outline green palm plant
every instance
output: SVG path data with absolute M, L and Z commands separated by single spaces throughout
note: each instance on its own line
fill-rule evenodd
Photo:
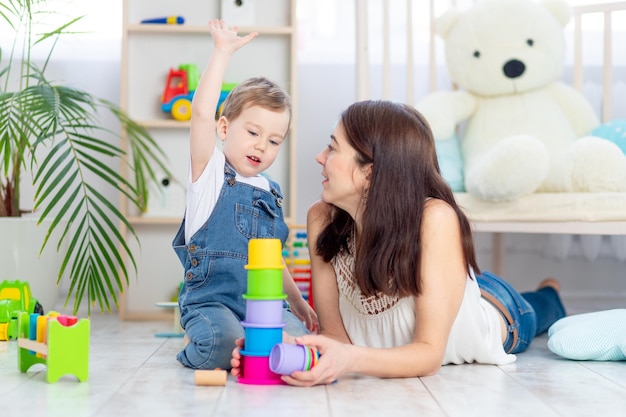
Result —
M 59 37 L 70 34 L 70 28 L 82 17 L 72 18 L 53 30 L 35 34 L 34 25 L 38 20 L 49 18 L 51 12 L 46 0 L 4 0 L 0 5 L 0 21 L 14 30 L 15 38 L 6 55 L 0 48 L 0 217 L 20 217 L 20 181 L 26 171 L 33 177 L 34 208 L 39 214 L 38 225 L 47 219 L 49 226 L 40 250 L 44 250 L 53 232 L 57 229 L 57 252 L 63 243 L 68 246 L 56 277 L 58 285 L 65 273 L 69 275 L 70 287 L 65 304 L 74 296 L 73 310 L 76 314 L 84 298 L 88 300 L 88 312 L 96 302 L 101 311 L 111 310 L 113 304 L 118 305 L 118 295 L 129 282 L 129 268 L 138 268 L 125 238 L 119 230 L 122 224 L 138 240 L 134 230 L 120 210 L 110 202 L 103 191 L 108 187 L 122 193 L 141 211 L 145 211 L 149 182 L 155 180 L 155 168 L 167 172 L 165 154 L 144 128 L 134 122 L 115 104 L 84 91 L 49 81 L 44 75 Z M 98 115 L 111 113 L 121 126 L 119 132 L 101 126 Z M 43 47 L 47 53 L 42 65 L 37 65 L 31 57 L 34 49 Z M 120 163 L 127 167 L 131 181 L 119 174 Z M 110 137 L 120 139 L 113 144 Z

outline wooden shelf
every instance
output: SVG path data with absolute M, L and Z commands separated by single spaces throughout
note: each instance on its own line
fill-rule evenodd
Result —
M 174 34 L 211 34 L 207 25 L 182 25 L 138 24 L 128 24 L 125 29 L 130 33 Z M 247 27 L 239 27 L 237 32 L 242 33 L 259 32 L 257 33 L 264 35 L 290 35 L 295 33 L 292 26 L 279 27 L 249 26 Z
M 195 63 L 201 70 L 208 60 L 213 45 L 207 21 L 221 15 L 222 0 L 191 0 L 177 4 L 177 13 L 187 17 L 185 24 L 179 25 L 137 23 L 143 19 L 152 16 L 166 16 L 172 5 L 164 0 L 123 0 L 124 20 L 122 42 L 122 61 L 120 79 L 120 104 L 130 117 L 146 128 L 167 155 L 173 186 L 161 195 L 151 194 L 149 202 L 155 202 L 151 214 L 139 215 L 123 194 L 120 198 L 120 208 L 137 234 L 137 241 L 130 234 L 126 224 L 120 224 L 120 233 L 125 237 L 138 265 L 136 275 L 132 264 L 127 266 L 131 271 L 130 284 L 120 296 L 119 318 L 127 320 L 171 319 L 171 314 L 165 314 L 155 303 L 171 298 L 171 292 L 176 290 L 184 272 L 171 246 L 176 227 L 180 225 L 184 208 L 178 207 L 185 202 L 184 189 L 187 185 L 189 156 L 188 135 L 191 123 L 178 121 L 161 111 L 160 99 L 168 69 L 182 63 Z M 247 26 L 239 25 L 238 33 L 258 32 L 260 36 L 239 52 L 227 70 L 225 81 L 239 82 L 251 77 L 263 75 L 276 81 L 288 91 L 292 99 L 292 122 L 288 141 L 274 172 L 267 172 L 280 183 L 288 201 L 285 208 L 285 220 L 289 223 L 296 213 L 296 194 L 295 189 L 297 140 L 297 52 L 295 0 L 266 0 L 255 9 L 255 20 L 248 20 L 254 24 Z M 119 170 L 122 177 L 128 179 L 129 173 L 124 165 Z M 163 178 L 164 173 L 158 172 L 156 178 Z M 154 184 L 155 191 L 162 184 Z
M 153 119 L 149 120 L 147 119 L 145 120 L 136 120 L 138 123 L 147 128 L 152 128 L 175 129 L 190 129 L 190 121 L 179 121 L 172 119 L 168 120 L 164 119 Z
M 130 216 L 126 219 L 133 225 L 146 225 L 150 224 L 159 225 L 180 225 L 182 218 L 178 217 L 166 217 L 136 216 Z

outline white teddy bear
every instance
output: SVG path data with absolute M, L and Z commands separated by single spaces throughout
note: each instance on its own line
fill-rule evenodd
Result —
M 453 139 L 458 124 L 467 121 L 461 136 L 466 191 L 478 197 L 490 201 L 509 201 L 534 192 L 585 192 L 626 191 L 626 157 L 618 146 L 611 142 L 597 137 L 585 136 L 600 124 L 592 108 L 581 93 L 559 81 L 563 68 L 565 49 L 563 29 L 571 17 L 571 8 L 562 0 L 545 0 L 539 3 L 531 0 L 483 0 L 464 11 L 452 10 L 441 16 L 436 23 L 437 32 L 445 40 L 446 62 L 452 81 L 460 88 L 456 91 L 434 92 L 416 105 L 430 123 L 437 140 Z

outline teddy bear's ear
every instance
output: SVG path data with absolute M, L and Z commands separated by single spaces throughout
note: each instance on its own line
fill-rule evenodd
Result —
M 569 4 L 563 0 L 541 0 L 540 3 L 542 5 L 552 14 L 553 14 L 563 27 L 567 25 L 570 20 L 572 16 L 572 12 L 571 8 Z
M 458 9 L 453 8 L 449 10 L 436 19 L 435 24 L 435 28 L 436 32 L 441 38 L 445 39 L 454 25 L 457 21 L 461 13 Z

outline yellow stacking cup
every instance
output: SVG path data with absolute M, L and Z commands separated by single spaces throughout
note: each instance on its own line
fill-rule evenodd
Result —
M 248 247 L 248 264 L 244 266 L 247 269 L 282 269 L 284 266 L 282 258 L 282 243 L 280 239 L 266 238 L 261 238 L 257 239 L 250 239 Z

